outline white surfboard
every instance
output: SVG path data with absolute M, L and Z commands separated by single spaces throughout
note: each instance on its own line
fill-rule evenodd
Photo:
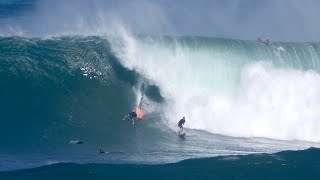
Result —
M 185 130 L 184 130 L 180 132 L 180 130 L 178 130 L 178 136 L 180 137 L 184 137 L 186 133 L 185 134 Z

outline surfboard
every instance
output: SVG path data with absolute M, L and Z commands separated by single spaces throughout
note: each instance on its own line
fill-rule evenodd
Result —
M 180 137 L 184 137 L 186 133 L 185 133 L 184 129 L 183 131 L 179 133 L 179 129 L 178 131 L 178 136 Z

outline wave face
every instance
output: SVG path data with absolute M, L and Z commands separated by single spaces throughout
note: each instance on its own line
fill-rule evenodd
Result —
M 116 136 L 117 132 L 127 132 L 130 127 L 121 125 L 123 116 L 136 104 L 137 93 L 135 92 L 138 87 L 140 77 L 137 73 L 128 70 L 120 65 L 116 57 L 112 54 L 107 41 L 96 37 L 74 38 L 59 38 L 46 40 L 15 37 L 0 38 L 0 77 L 1 91 L 0 95 L 1 123 L 0 143 L 5 150 L 13 148 L 33 151 L 36 148 L 57 146 L 63 145 L 67 141 L 74 138 L 87 139 L 93 139 L 97 141 L 109 141 L 109 144 L 118 144 L 129 139 L 124 136 Z M 157 95 L 157 88 L 149 98 L 160 99 Z M 81 68 L 88 68 L 89 76 L 84 76 Z M 108 136 L 101 136 L 104 132 L 110 132 Z
M 188 119 L 185 127 L 203 130 L 213 133 L 241 137 L 262 137 L 286 140 L 298 140 L 319 142 L 320 138 L 318 128 L 320 114 L 317 110 L 319 106 L 320 94 L 319 58 L 320 50 L 318 43 L 281 43 L 275 42 L 268 45 L 253 41 L 247 41 L 194 37 L 173 38 L 169 37 L 138 37 L 124 36 L 125 47 L 120 48 L 114 47 L 117 56 L 125 67 L 141 72 L 143 76 L 154 81 L 167 101 L 166 107 L 164 111 L 164 118 L 171 127 L 176 127 L 176 120 L 184 116 Z

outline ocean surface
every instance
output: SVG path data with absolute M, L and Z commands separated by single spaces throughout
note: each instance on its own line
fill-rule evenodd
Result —
M 26 22 L 25 16 L 35 10 L 35 1 L 6 1 L 0 4 L 0 22 L 5 25 L 0 28 L 0 179 L 79 179 L 136 178 L 171 179 L 175 178 L 192 179 L 318 179 L 320 164 L 320 119 L 320 43 L 312 42 L 272 42 L 267 45 L 254 40 L 240 40 L 195 36 L 179 36 L 134 34 L 120 28 L 118 33 L 65 33 L 52 33 L 17 31 L 17 23 Z M 122 120 L 125 115 L 141 102 L 145 117 L 133 126 L 130 120 Z M 186 116 L 186 135 L 183 139 L 177 136 L 177 121 Z M 9 27 L 8 22 L 15 22 L 16 24 Z M 98 153 L 101 148 L 106 153 Z

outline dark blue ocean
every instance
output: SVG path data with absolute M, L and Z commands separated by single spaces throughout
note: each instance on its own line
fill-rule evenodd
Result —
M 320 130 L 320 112 L 320 44 L 315 42 L 272 42 L 267 45 L 254 40 L 241 40 L 196 36 L 153 35 L 130 32 L 127 28 L 116 23 L 101 23 L 109 20 L 101 9 L 92 5 L 97 11 L 88 17 L 82 16 L 86 11 L 71 17 L 59 15 L 54 16 L 48 12 L 51 6 L 50 2 L 33 0 L 21 1 L 0 1 L 0 179 L 116 179 L 120 178 L 187 179 L 318 179 L 320 164 Z M 122 120 L 125 115 L 140 103 L 144 112 L 144 119 L 139 121 L 133 126 L 130 120 Z M 183 138 L 177 136 L 177 123 L 184 115 L 186 119 L 185 130 L 187 135 Z M 65 7 L 70 14 L 72 7 Z M 55 23 L 45 24 L 48 20 Z

